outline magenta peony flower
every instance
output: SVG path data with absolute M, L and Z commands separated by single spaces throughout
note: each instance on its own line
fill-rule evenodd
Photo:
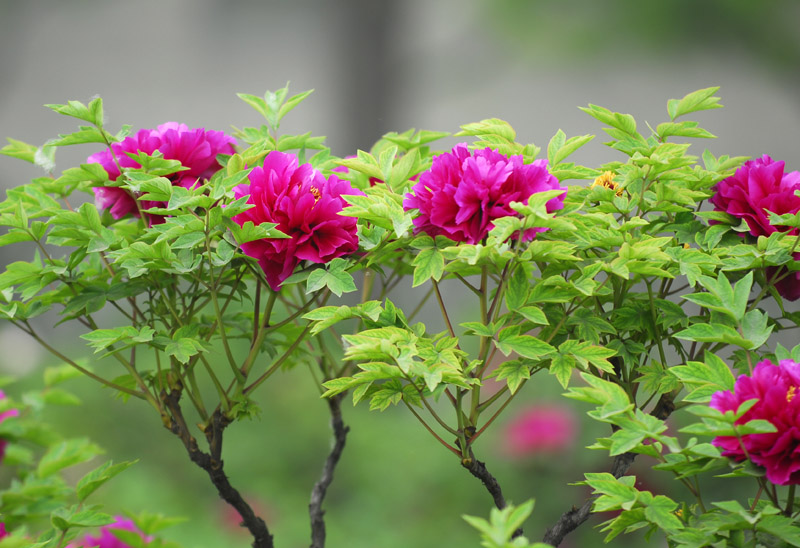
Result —
M 774 162 L 767 154 L 759 158 L 745 162 L 733 175 L 716 184 L 714 188 L 716 193 L 710 200 L 717 210 L 745 220 L 749 228 L 750 234 L 754 236 L 767 236 L 786 227 L 776 227 L 771 225 L 765 209 L 778 214 L 797 213 L 800 209 L 800 197 L 794 195 L 795 191 L 800 190 L 800 172 L 784 173 L 785 161 Z
M 9 536 L 9 534 L 6 530 L 4 522 L 0 522 L 0 539 L 4 538 Z
M 130 545 L 119 540 L 112 532 L 116 530 L 124 530 L 137 532 L 146 543 L 152 542 L 153 538 L 145 535 L 136 527 L 132 520 L 124 518 L 120 516 L 115 516 L 115 522 L 100 528 L 100 532 L 99 536 L 86 535 L 80 544 L 70 544 L 68 548 L 130 548 Z
M 711 442 L 722 450 L 723 455 L 741 461 L 745 459 L 745 449 L 752 462 L 765 468 L 767 480 L 779 485 L 800 484 L 800 397 L 796 397 L 800 388 L 800 364 L 790 360 L 783 360 L 777 366 L 766 360 L 757 364 L 751 376 L 741 375 L 736 381 L 733 392 L 724 391 L 716 392 L 711 399 L 710 406 L 722 412 L 735 410 L 745 401 L 755 399 L 759 401 L 737 420 L 735 424 L 742 424 L 755 419 L 767 420 L 778 430 L 773 433 L 742 435 L 742 445 L 735 436 L 718 436 Z
M 248 176 L 250 183 L 237 186 L 234 190 L 236 199 L 249 195 L 247 204 L 255 204 L 254 208 L 234 216 L 233 220 L 241 226 L 249 220 L 257 225 L 264 222 L 276 223 L 279 230 L 288 235 L 289 239 L 264 239 L 242 244 L 243 252 L 259 261 L 270 287 L 277 291 L 285 279 L 289 277 L 301 260 L 317 263 L 324 263 L 358 250 L 357 219 L 339 214 L 346 205 L 343 195 L 360 193 L 347 181 L 341 180 L 335 175 L 326 178 L 309 164 L 298 165 L 297 156 L 272 150 L 265 158 L 263 166 L 254 168 Z
M 466 145 L 462 143 L 453 148 L 452 152 L 442 154 L 434 158 L 431 168 L 421 174 L 418 182 L 406 197 L 404 204 L 405 210 L 418 209 L 420 214 L 414 219 L 415 233 L 424 232 L 431 236 L 443 235 L 455 241 L 476 244 L 486 236 L 493 226 L 493 220 L 504 216 L 519 215 L 508 205 L 513 201 L 526 203 L 533 193 L 557 189 L 564 190 L 564 194 L 547 202 L 547 211 L 551 212 L 562 208 L 566 190 L 548 170 L 546 160 L 538 160 L 530 164 L 523 164 L 522 156 L 507 157 L 489 148 L 470 153 Z M 525 232 L 524 239 L 529 240 L 546 228 L 535 228 Z
M 156 130 L 144 129 L 118 143 L 114 143 L 111 147 L 121 168 L 137 168 L 141 166 L 125 154 L 143 152 L 149 154 L 159 151 L 167 159 L 180 161 L 183 166 L 190 169 L 172 174 L 168 176 L 174 185 L 190 188 L 194 187 L 200 179 L 208 179 L 221 167 L 216 158 L 217 154 L 233 154 L 236 140 L 222 132 L 189 128 L 184 124 L 169 122 L 158 126 Z M 96 197 L 96 204 L 99 209 L 108 209 L 115 219 L 119 219 L 128 214 L 139 215 L 134 197 L 127 191 L 119 187 L 98 187 L 93 189 Z M 101 164 L 108 174 L 111 181 L 115 181 L 121 173 L 110 151 L 106 149 L 89 157 L 87 162 Z M 145 201 L 140 202 L 141 209 L 166 206 L 164 202 Z M 148 215 L 149 224 L 161 224 L 164 216 Z
M 10 409 L 0 413 L 0 422 L 2 422 L 6 419 L 13 416 L 19 416 L 19 410 L 15 409 Z M 8 443 L 5 439 L 0 439 L 0 460 L 1 462 L 5 454 L 5 449 Z M 4 399 L 6 394 L 0 389 L 0 399 Z
M 795 195 L 795 191 L 800 190 L 800 172 L 796 171 L 784 174 L 785 162 L 781 161 L 775 162 L 767 154 L 759 158 L 745 162 L 734 174 L 715 185 L 716 193 L 710 200 L 717 210 L 745 220 L 752 236 L 767 236 L 778 231 L 787 231 L 791 234 L 797 234 L 797 229 L 771 225 L 766 210 L 779 214 L 796 213 L 800 210 L 800 197 Z M 780 277 L 774 288 L 785 298 L 793 301 L 800 298 L 800 272 L 788 270 L 782 267 L 767 268 L 767 278 Z M 800 260 L 800 252 L 794 256 L 795 261 Z
M 530 407 L 515 417 L 505 429 L 504 440 L 505 452 L 509 455 L 516 458 L 525 457 L 542 453 L 556 453 L 564 451 L 571 447 L 575 442 L 577 433 L 577 421 L 571 409 L 567 407 L 555 405 L 541 405 Z

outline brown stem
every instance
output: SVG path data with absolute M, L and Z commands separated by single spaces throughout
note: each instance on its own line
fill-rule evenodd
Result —
M 309 512 L 311 527 L 311 548 L 324 548 L 326 536 L 326 531 L 322 506 L 327 490 L 333 479 L 333 474 L 344 449 L 349 427 L 344 424 L 341 412 L 341 403 L 344 393 L 327 399 L 331 416 L 331 425 L 333 432 L 334 442 L 333 447 L 325 462 L 321 476 L 312 489 Z
M 484 462 L 480 461 L 474 458 L 462 459 L 462 466 L 468 470 L 471 474 L 482 482 L 493 499 L 496 506 L 500 510 L 504 509 L 507 505 L 502 492 L 500 485 L 494 476 L 487 469 Z M 523 534 L 522 528 L 519 528 L 513 532 L 512 538 L 517 538 Z
M 218 410 L 214 413 L 206 434 L 209 444 L 210 453 L 203 452 L 198 446 L 197 442 L 190 432 L 182 413 L 180 405 L 181 389 L 170 390 L 169 396 L 162 391 L 161 397 L 170 413 L 169 430 L 180 438 L 184 445 L 191 461 L 207 472 L 220 497 L 235 509 L 241 517 L 244 525 L 254 537 L 253 548 L 273 548 L 273 538 L 263 520 L 254 513 L 252 509 L 237 490 L 231 485 L 223 469 L 223 462 L 221 458 L 223 429 L 231 422 Z
M 591 495 L 580 508 L 573 507 L 559 518 L 558 522 L 546 531 L 542 542 L 558 547 L 566 535 L 574 530 L 588 519 L 594 501 L 598 495 Z M 674 400 L 678 393 L 666 393 L 661 396 L 651 414 L 664 421 L 675 409 Z M 611 473 L 615 478 L 622 477 L 632 465 L 636 457 L 636 453 L 623 453 L 615 457 L 612 464 Z

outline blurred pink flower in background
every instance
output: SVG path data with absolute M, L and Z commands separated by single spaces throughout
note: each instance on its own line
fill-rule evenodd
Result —
M 555 404 L 532 405 L 517 414 L 505 428 L 503 439 L 504 452 L 513 458 L 521 458 L 544 453 L 558 453 L 568 450 L 576 442 L 578 430 L 578 422 L 571 408 Z
M 15 409 L 8 409 L 0 414 L 0 422 L 2 422 L 8 418 L 19 415 L 19 410 Z M 0 460 L 1 462 L 5 454 L 5 449 L 8 442 L 4 439 L 0 439 Z M 5 397 L 4 391 L 0 390 L 0 399 L 4 399 Z
M 166 160 L 177 160 L 187 169 L 166 176 L 174 185 L 192 189 L 201 179 L 208 179 L 221 168 L 216 158 L 218 154 L 234 154 L 236 141 L 231 137 L 220 131 L 207 131 L 203 128 L 191 129 L 187 125 L 174 122 L 159 125 L 156 129 L 143 129 L 119 142 L 111 145 L 114 155 L 107 149 L 90 156 L 87 162 L 101 164 L 109 176 L 109 180 L 116 181 L 120 174 L 119 165 L 123 168 L 138 168 L 142 166 L 126 154 L 142 152 L 151 155 L 158 150 Z M 118 187 L 98 187 L 94 189 L 97 209 L 108 209 L 115 219 L 119 219 L 128 214 L 140 216 L 134 197 L 125 189 Z M 163 207 L 167 203 L 144 200 L 139 203 L 142 210 L 154 207 Z M 163 222 L 164 216 L 148 215 L 149 224 L 159 224 Z

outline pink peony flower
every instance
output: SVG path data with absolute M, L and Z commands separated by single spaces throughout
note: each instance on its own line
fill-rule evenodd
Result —
M 716 392 L 711 399 L 710 406 L 722 412 L 735 410 L 745 401 L 755 399 L 759 401 L 737 420 L 735 424 L 742 424 L 755 419 L 767 420 L 776 427 L 777 432 L 760 434 L 746 434 L 742 436 L 742 443 L 734 436 L 718 436 L 711 442 L 722 450 L 723 455 L 741 461 L 748 457 L 754 463 L 765 468 L 767 480 L 779 485 L 800 484 L 800 397 L 796 397 L 800 388 L 800 364 L 790 360 L 783 360 L 777 366 L 766 360 L 757 364 L 751 376 L 741 375 L 736 381 L 733 392 L 724 391 Z
M 4 522 L 0 522 L 0 539 L 4 538 L 9 536 L 9 534 L 6 530 Z
M 547 202 L 547 211 L 551 212 L 562 208 L 566 190 L 548 170 L 546 160 L 538 160 L 530 164 L 523 164 L 522 156 L 507 157 L 489 148 L 470 153 L 466 145 L 462 143 L 453 148 L 452 152 L 442 154 L 434 158 L 431 168 L 421 174 L 418 182 L 406 197 L 404 204 L 405 210 L 418 209 L 420 214 L 414 219 L 415 233 L 424 232 L 431 236 L 443 235 L 455 241 L 476 244 L 486 237 L 495 219 L 518 214 L 509 206 L 512 201 L 527 203 L 530 196 L 537 192 L 560 189 L 565 193 Z M 546 228 L 535 228 L 525 232 L 524 239 L 529 240 Z
M 234 216 L 233 220 L 241 226 L 249 220 L 256 225 L 266 222 L 276 223 L 279 230 L 288 235 L 288 239 L 264 239 L 242 244 L 243 252 L 259 261 L 270 287 L 277 291 L 285 279 L 289 277 L 301 260 L 317 263 L 324 263 L 358 250 L 357 219 L 339 214 L 346 205 L 343 195 L 360 193 L 347 181 L 341 180 L 335 175 L 326 178 L 309 164 L 298 165 L 297 156 L 272 150 L 265 158 L 263 166 L 254 168 L 249 175 L 250 184 L 241 184 L 234 189 L 236 199 L 248 196 L 247 204 L 255 204 L 254 208 Z
M 132 520 L 117 516 L 114 523 L 101 527 L 99 536 L 86 535 L 79 545 L 71 544 L 68 548 L 130 548 L 129 544 L 123 542 L 113 535 L 113 531 L 118 530 L 124 530 L 137 532 L 146 543 L 152 542 L 153 538 L 149 536 L 145 536 L 135 525 Z
M 516 458 L 525 457 L 542 453 L 558 453 L 566 450 L 575 443 L 577 432 L 577 421 L 571 409 L 567 407 L 556 405 L 539 405 L 530 407 L 517 415 L 505 429 L 504 440 L 505 452 L 509 455 Z
M 121 168 L 140 168 L 139 164 L 125 154 L 143 152 L 149 154 L 159 151 L 167 159 L 180 161 L 183 166 L 190 169 L 172 174 L 168 176 L 174 185 L 192 189 L 201 179 L 208 179 L 221 167 L 216 158 L 217 154 L 233 154 L 236 140 L 222 132 L 189 128 L 184 124 L 169 122 L 158 126 L 156 130 L 144 129 L 118 143 L 112 144 L 113 156 L 108 149 L 97 153 L 88 158 L 88 163 L 100 163 L 108 174 L 111 181 L 115 181 L 120 175 L 120 171 L 114 159 L 115 156 Z M 115 219 L 119 219 L 128 214 L 139 215 L 134 197 L 127 191 L 119 187 L 98 187 L 93 189 L 96 197 L 96 204 L 99 209 L 108 209 Z M 164 202 L 142 200 L 140 204 L 141 209 L 166 206 Z M 163 222 L 164 216 L 148 215 L 149 224 L 159 224 Z
M 734 175 L 719 182 L 714 188 L 716 193 L 710 200 L 717 210 L 745 220 L 749 228 L 750 234 L 754 236 L 767 236 L 786 227 L 772 227 L 765 209 L 778 214 L 797 213 L 800 209 L 800 197 L 794 195 L 795 190 L 800 190 L 800 172 L 784 173 L 785 161 L 774 162 L 767 154 L 760 158 L 748 161 L 738 168 Z
M 19 416 L 19 410 L 15 409 L 10 409 L 0 413 L 0 422 L 2 422 L 7 418 L 15 416 Z M 8 442 L 4 439 L 0 439 L 0 460 L 1 462 L 5 454 L 5 450 Z M 0 389 L 0 399 L 4 399 L 6 394 Z
M 800 172 L 796 171 L 784 174 L 785 162 L 781 161 L 775 162 L 767 154 L 759 158 L 745 162 L 734 174 L 715 185 L 716 194 L 710 199 L 716 210 L 725 212 L 735 217 L 745 220 L 753 237 L 766 236 L 778 231 L 787 231 L 788 227 L 774 226 L 770 224 L 766 209 L 778 214 L 797 213 L 800 209 L 800 197 L 795 195 L 795 191 L 800 190 Z M 775 285 L 780 295 L 789 300 L 797 300 L 800 296 L 800 272 L 790 271 L 783 267 L 767 268 L 767 278 L 782 277 Z M 794 255 L 795 261 L 800 260 L 800 252 Z M 790 229 L 789 234 L 797 234 L 797 229 Z

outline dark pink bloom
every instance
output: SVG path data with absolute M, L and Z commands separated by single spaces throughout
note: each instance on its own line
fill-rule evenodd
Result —
M 155 129 L 144 129 L 118 143 L 111 144 L 114 155 L 122 168 L 138 168 L 142 166 L 126 154 L 143 152 L 149 154 L 159 151 L 165 159 L 178 160 L 187 170 L 177 172 L 168 176 L 174 185 L 192 189 L 201 179 L 208 179 L 221 167 L 216 158 L 218 154 L 233 154 L 236 142 L 233 138 L 220 131 L 207 131 L 203 128 L 191 129 L 184 124 L 169 121 Z M 139 215 L 134 197 L 127 191 L 119 187 L 98 187 L 93 189 L 96 197 L 96 204 L 99 209 L 108 209 L 115 219 L 119 219 L 128 214 Z M 108 174 L 111 181 L 115 181 L 120 175 L 120 171 L 110 151 L 106 149 L 89 157 L 87 162 L 101 164 Z M 164 207 L 164 202 L 140 201 L 140 208 Z M 163 223 L 163 216 L 148 215 L 151 224 Z
M 153 541 L 152 537 L 145 536 L 135 525 L 132 520 L 116 516 L 115 522 L 100 528 L 98 536 L 86 535 L 80 544 L 71 544 L 69 548 L 130 548 L 130 545 L 119 540 L 112 532 L 116 530 L 125 530 L 135 532 L 147 543 Z
M 277 291 L 284 280 L 290 276 L 301 260 L 317 263 L 327 263 L 333 259 L 357 251 L 358 245 L 356 218 L 339 215 L 346 204 L 343 195 L 360 193 L 347 181 L 341 180 L 335 175 L 326 178 L 309 164 L 298 165 L 297 156 L 272 150 L 265 158 L 263 166 L 254 168 L 249 175 L 250 183 L 237 186 L 234 190 L 236 200 L 248 195 L 247 203 L 256 205 L 249 210 L 234 216 L 233 220 L 241 226 L 249 220 L 256 225 L 266 222 L 276 223 L 279 230 L 290 237 L 285 239 L 264 239 L 242 244 L 242 252 L 258 260 L 272 289 Z
M 711 399 L 710 406 L 722 412 L 735 411 L 746 400 L 757 399 L 757 403 L 737 420 L 735 424 L 742 424 L 755 419 L 767 420 L 776 427 L 777 432 L 760 434 L 746 434 L 742 436 L 742 443 L 734 436 L 718 436 L 711 443 L 721 449 L 723 455 L 742 462 L 746 457 L 745 452 L 752 462 L 765 468 L 768 480 L 779 485 L 800 484 L 800 396 L 800 364 L 790 360 L 783 360 L 777 366 L 766 360 L 757 364 L 751 376 L 741 375 L 736 381 L 733 392 L 724 391 L 716 392 Z
M 560 189 L 565 193 L 547 202 L 547 211 L 551 212 L 563 208 L 563 201 L 566 190 L 548 170 L 546 160 L 538 160 L 530 164 L 523 164 L 522 155 L 507 157 L 489 148 L 470 153 L 466 145 L 462 143 L 453 148 L 452 152 L 442 154 L 434 158 L 431 168 L 421 174 L 417 183 L 406 197 L 404 204 L 405 210 L 418 209 L 420 214 L 414 219 L 415 233 L 424 232 L 431 236 L 443 235 L 455 241 L 475 244 L 481 241 L 493 227 L 493 221 L 501 217 L 519 215 L 509 206 L 512 201 L 526 203 L 531 195 L 538 192 Z M 533 228 L 524 234 L 524 239 L 529 240 L 546 228 Z
M 524 457 L 544 453 L 555 453 L 567 450 L 575 443 L 577 432 L 577 421 L 571 409 L 567 407 L 555 405 L 540 405 L 529 407 L 515 417 L 505 429 L 504 440 L 505 452 L 512 457 Z
M 7 418 L 19 415 L 19 410 L 15 409 L 8 409 L 0 414 L 0 422 L 2 422 Z M 1 462 L 5 454 L 5 449 L 8 443 L 5 439 L 0 439 L 0 460 Z M 0 399 L 4 399 L 6 394 L 0 389 Z
M 800 172 L 796 171 L 785 173 L 785 162 L 772 160 L 771 156 L 765 155 L 759 158 L 745 162 L 733 175 L 720 182 L 714 187 L 716 193 L 710 200 L 717 210 L 745 220 L 752 236 L 767 236 L 778 231 L 787 231 L 791 234 L 797 234 L 797 229 L 786 230 L 788 227 L 770 225 L 767 210 L 778 214 L 797 213 L 800 209 L 800 196 L 795 196 L 795 191 L 800 190 Z M 785 298 L 792 301 L 800 298 L 800 272 L 779 267 L 766 269 L 768 278 L 778 276 L 782 278 L 775 285 L 778 292 Z M 800 261 L 800 252 L 793 258 Z
M 800 172 L 784 173 L 785 161 L 774 162 L 767 154 L 760 158 L 748 161 L 738 168 L 734 175 L 719 182 L 714 188 L 716 193 L 710 200 L 717 211 L 722 211 L 738 218 L 744 219 L 748 226 L 750 234 L 754 236 L 767 236 L 786 227 L 771 226 L 766 209 L 778 214 L 797 213 L 800 209 L 800 198 L 793 193 L 800 189 Z
M 3 522 L 0 522 L 0 539 L 10 536 L 6 530 L 5 525 Z

